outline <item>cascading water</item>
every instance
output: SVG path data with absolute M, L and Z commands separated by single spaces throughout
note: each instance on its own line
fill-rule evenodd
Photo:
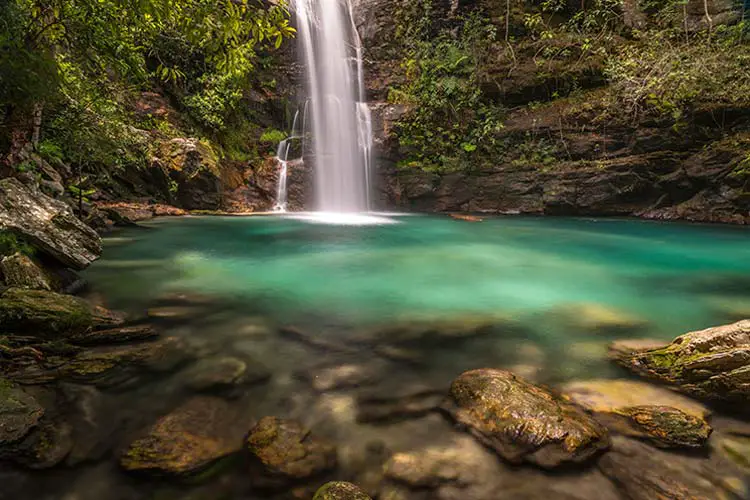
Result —
M 316 209 L 323 212 L 341 212 L 348 213 L 369 211 L 369 172 L 372 143 L 372 130 L 370 114 L 365 101 L 361 44 L 353 18 L 351 4 L 348 0 L 296 0 L 295 7 L 301 44 L 305 59 L 308 85 L 312 139 L 312 156 L 315 163 Z

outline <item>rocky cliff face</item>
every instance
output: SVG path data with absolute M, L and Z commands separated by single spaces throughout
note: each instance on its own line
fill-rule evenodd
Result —
M 635 120 L 608 109 L 609 119 L 600 120 L 606 84 L 601 61 L 593 61 L 572 73 L 568 68 L 556 68 L 550 78 L 538 72 L 531 53 L 518 52 L 512 67 L 499 59 L 482 71 L 487 77 L 481 88 L 486 97 L 509 109 L 497 140 L 509 145 L 510 153 L 496 158 L 483 158 L 454 172 L 430 172 L 396 165 L 408 155 L 398 140 L 398 123 L 409 108 L 385 102 L 389 89 L 405 80 L 405 70 L 401 65 L 399 48 L 394 46 L 396 11 L 411 3 L 407 0 L 360 0 L 355 4 L 356 22 L 367 52 L 367 83 L 374 113 L 379 173 L 377 197 L 382 208 L 424 211 L 455 211 L 573 215 L 614 215 L 745 224 L 750 223 L 750 176 L 739 173 L 737 167 L 747 154 L 744 145 L 750 137 L 750 108 L 714 103 L 692 110 L 688 126 L 677 129 L 672 121 L 647 118 Z M 449 23 L 480 4 L 493 20 L 504 10 L 490 0 L 478 2 L 433 2 L 433 25 Z M 731 5 L 717 0 L 708 4 L 715 25 L 732 21 Z M 686 27 L 692 31 L 706 28 L 706 16 L 691 2 L 687 9 Z M 623 14 L 627 25 L 636 27 L 646 19 L 635 5 L 625 5 Z M 568 92 L 571 85 L 579 88 L 576 99 L 560 99 L 555 96 Z

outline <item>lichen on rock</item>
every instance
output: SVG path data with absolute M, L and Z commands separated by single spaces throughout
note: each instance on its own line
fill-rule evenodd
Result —
M 750 402 L 750 319 L 739 322 L 688 333 L 676 338 L 673 342 L 660 348 L 637 350 L 630 353 L 619 353 L 613 358 L 617 363 L 638 374 L 674 385 L 682 391 L 701 399 L 740 402 Z
M 372 499 L 357 486 L 352 483 L 337 481 L 327 483 L 318 489 L 313 499 L 314 500 L 370 500 Z

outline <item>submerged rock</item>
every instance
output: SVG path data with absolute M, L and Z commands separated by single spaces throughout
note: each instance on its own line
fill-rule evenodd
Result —
M 8 445 L 19 441 L 27 435 L 31 429 L 35 427 L 44 414 L 44 409 L 35 398 L 16 385 L 0 377 L 0 450 Z
M 189 359 L 191 355 L 184 341 L 175 337 L 168 337 L 160 340 L 129 345 L 102 347 L 90 349 L 82 352 L 58 370 L 61 376 L 101 386 L 110 386 L 119 385 L 140 377 L 149 372 L 170 372 Z
M 16 253 L 13 255 L 5 257 L 0 262 L 0 270 L 5 284 L 10 287 L 24 288 L 50 291 L 54 289 L 54 279 L 40 266 L 35 261 L 29 257 L 20 253 Z
M 580 330 L 593 333 L 632 333 L 644 329 L 649 323 L 644 319 L 612 307 L 596 303 L 579 303 L 577 304 L 564 304 L 553 309 L 548 313 L 550 319 L 570 330 Z
M 421 389 L 402 394 L 394 394 L 390 396 L 378 395 L 363 395 L 357 399 L 357 421 L 367 423 L 382 423 L 421 417 L 439 408 L 440 404 L 444 398 L 444 392 L 430 389 Z
M 204 360 L 200 361 L 186 372 L 187 386 L 196 391 L 208 391 L 228 389 L 247 383 L 254 383 L 268 380 L 271 376 L 270 372 L 264 367 L 256 365 L 251 369 L 245 361 L 232 357 L 223 357 Z
M 360 343 L 373 344 L 404 345 L 417 345 L 421 347 L 435 345 L 450 344 L 489 334 L 502 329 L 515 327 L 516 323 L 512 319 L 502 316 L 492 316 L 488 317 L 476 316 L 469 316 L 465 317 L 455 317 L 442 320 L 423 320 L 401 321 L 374 327 L 356 337 L 355 340 Z
M 594 379 L 590 380 L 569 382 L 561 387 L 564 396 L 588 410 L 597 414 L 606 414 L 625 407 L 653 405 L 673 407 L 691 415 L 704 419 L 712 413 L 707 406 L 683 395 L 659 386 L 639 381 L 622 379 Z
M 253 460 L 253 475 L 257 485 L 274 487 L 301 481 L 313 477 L 336 467 L 337 463 L 337 453 L 334 445 L 313 436 L 310 431 L 297 422 L 271 417 L 264 417 L 250 432 L 246 439 L 245 445 Z
M 68 205 L 63 202 L 34 191 L 17 180 L 12 178 L 0 180 L 0 226 L 18 233 L 27 241 L 65 266 L 80 270 L 85 268 L 101 255 L 101 240 L 97 233 L 73 215 Z
M 585 413 L 582 409 L 558 396 L 507 371 L 492 369 L 479 369 L 463 373 L 452 383 L 449 397 L 443 406 L 458 424 L 466 427 L 471 434 L 511 463 L 530 462 L 545 468 L 555 467 L 567 462 L 583 462 L 610 446 L 607 430 Z
M 382 377 L 385 371 L 383 366 L 379 364 L 364 364 L 347 363 L 337 365 L 314 368 L 300 374 L 304 378 L 309 381 L 314 390 L 321 392 L 371 385 L 377 383 Z
M 747 498 L 749 492 L 741 474 L 727 463 L 715 460 L 708 463 L 704 457 L 697 457 L 661 451 L 635 440 L 622 437 L 614 437 L 612 449 L 598 461 L 598 468 L 617 485 L 626 498 L 633 500 L 644 500 L 663 499 L 667 500 Z
M 595 414 L 599 420 L 612 430 L 626 435 L 645 439 L 660 447 L 671 448 L 685 447 L 689 448 L 700 447 L 705 445 L 712 431 L 706 420 L 710 413 L 709 409 L 702 404 L 672 391 L 641 382 L 626 380 L 593 380 L 567 383 L 562 389 L 565 396 Z
M 95 328 L 114 326 L 123 323 L 123 318 L 118 314 L 100 307 L 93 307 L 86 301 L 77 297 L 40 290 L 29 290 L 17 288 L 10 288 L 0 295 L 0 332 L 20 334 L 28 334 L 33 336 L 54 339 L 81 334 Z
M 184 476 L 201 472 L 219 460 L 239 451 L 241 447 L 241 434 L 238 436 L 238 425 L 230 405 L 222 399 L 202 396 L 194 398 L 160 419 L 147 431 L 145 436 L 132 443 L 120 458 L 120 464 L 126 471 L 141 472 L 162 475 Z
M 636 373 L 677 386 L 681 390 L 693 396 L 709 400 L 719 400 L 741 402 L 750 402 L 750 319 L 736 323 L 688 333 L 676 338 L 671 344 L 659 348 L 644 350 L 637 350 L 629 354 L 620 353 L 614 358 L 618 363 Z
M 338 481 L 327 483 L 320 488 L 319 488 L 314 497 L 313 500 L 370 500 L 372 499 L 357 486 L 351 483 Z
M 53 467 L 61 463 L 68 455 L 73 447 L 72 427 L 66 421 L 56 418 L 42 424 L 18 445 L 12 456 L 13 461 L 32 469 L 45 469 Z

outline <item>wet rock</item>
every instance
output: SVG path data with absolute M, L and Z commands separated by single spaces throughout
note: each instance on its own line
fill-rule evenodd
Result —
M 93 348 L 82 352 L 58 370 L 60 376 L 104 387 L 125 384 L 150 373 L 170 372 L 192 357 L 186 345 L 181 339 L 174 337 L 168 337 L 160 340 L 131 345 Z
M 313 436 L 310 431 L 297 422 L 271 417 L 264 417 L 250 432 L 246 439 L 245 445 L 253 460 L 252 469 L 256 484 L 260 486 L 275 487 L 306 480 L 336 467 L 337 461 L 336 449 L 334 445 Z
M 300 374 L 304 379 L 308 380 L 311 385 L 316 391 L 321 392 L 371 385 L 376 383 L 381 379 L 384 372 L 384 366 L 377 364 L 364 364 L 346 363 L 337 365 L 314 368 Z
M 145 472 L 158 475 L 187 476 L 201 472 L 213 464 L 241 449 L 241 428 L 235 420 L 236 416 L 229 404 L 220 398 L 202 396 L 194 398 L 160 419 L 146 432 L 145 436 L 133 442 L 121 456 L 120 464 L 125 470 L 135 472 Z
M 28 334 L 45 338 L 59 338 L 83 333 L 93 328 L 106 327 L 121 324 L 123 320 L 122 316 L 100 307 L 93 307 L 84 300 L 73 296 L 38 290 L 29 290 L 17 288 L 10 288 L 0 295 L 0 332 L 23 334 Z
M 20 253 L 15 254 L 4 258 L 0 262 L 0 270 L 4 281 L 7 286 L 12 287 L 52 291 L 54 288 L 54 280 L 42 267 L 29 257 Z
M 152 327 L 148 325 L 136 325 L 131 326 L 101 330 L 96 330 L 85 332 L 81 334 L 73 336 L 68 339 L 72 344 L 87 346 L 91 345 L 116 344 L 153 339 L 159 335 L 157 331 Z
M 96 207 L 102 211 L 118 225 L 131 225 L 141 221 L 152 219 L 154 215 L 153 209 L 149 206 L 144 204 L 119 202 L 117 203 L 98 203 Z
M 697 448 L 705 445 L 712 431 L 706 420 L 710 413 L 709 409 L 700 403 L 672 391 L 641 382 L 626 380 L 593 380 L 567 383 L 562 389 L 565 396 L 595 414 L 599 420 L 611 430 L 633 437 L 645 439 L 657 446 L 667 448 Z
M 615 360 L 623 366 L 638 374 L 674 385 L 682 391 L 701 399 L 746 402 L 750 400 L 750 319 L 736 323 L 688 333 L 676 338 L 671 344 L 658 348 L 616 356 Z
M 610 414 L 611 425 L 606 418 L 603 422 L 613 430 L 629 436 L 644 439 L 659 447 L 666 448 L 699 448 L 705 446 L 713 430 L 705 420 L 671 407 L 649 405 L 645 406 L 626 407 L 618 409 Z
M 709 462 L 705 458 L 664 452 L 635 440 L 622 437 L 614 437 L 612 449 L 598 460 L 598 468 L 617 485 L 625 497 L 634 500 L 652 500 L 657 498 L 669 500 L 746 498 L 749 493 L 740 473 L 729 464 L 714 458 Z
M 567 462 L 583 462 L 609 446 L 608 432 L 580 408 L 558 396 L 507 371 L 492 369 L 479 369 L 463 373 L 452 383 L 449 397 L 443 407 L 459 425 L 465 426 L 471 434 L 511 463 L 530 462 L 545 468 L 555 467 Z
M 338 481 L 336 482 L 329 482 L 322 486 L 316 493 L 313 500 L 370 500 L 372 499 L 357 486 L 351 483 Z
M 555 308 L 548 313 L 550 320 L 570 330 L 597 333 L 633 333 L 644 329 L 648 324 L 646 320 L 611 307 L 596 303 L 581 303 L 579 304 L 564 304 Z
M 53 199 L 22 184 L 16 179 L 8 178 L 0 181 L 0 226 L 22 235 L 24 239 L 65 266 L 80 270 L 85 268 L 101 255 L 101 240 L 97 233 L 74 216 L 68 205 L 61 201 Z
M 245 361 L 232 357 L 223 357 L 199 361 L 196 365 L 186 372 L 186 385 L 191 389 L 197 391 L 209 391 L 230 389 L 246 383 L 255 383 L 268 380 L 272 374 L 264 367 L 256 365 L 251 369 Z
M 44 414 L 44 409 L 33 396 L 27 393 L 18 386 L 0 377 L 0 449 L 10 444 L 17 442 L 26 436 L 32 428 L 36 426 Z

